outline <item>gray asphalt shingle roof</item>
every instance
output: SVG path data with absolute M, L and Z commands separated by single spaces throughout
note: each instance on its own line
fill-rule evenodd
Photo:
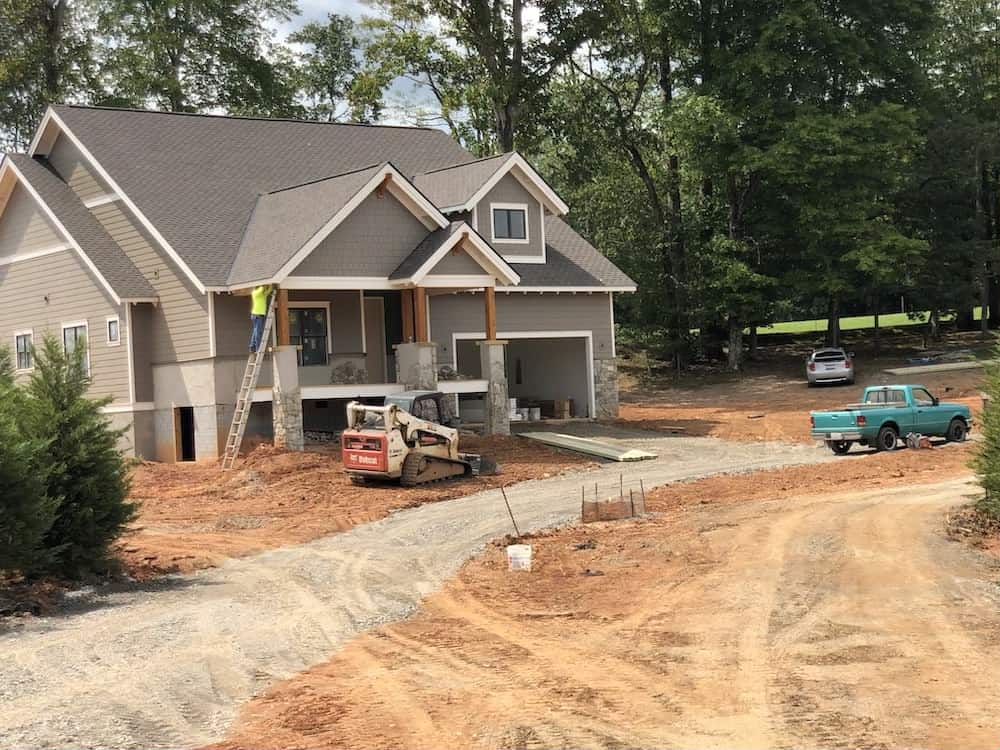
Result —
M 396 280 L 409 278 L 458 230 L 467 225 L 464 221 L 453 221 L 446 227 L 437 229 L 429 234 L 400 264 L 388 277 L 392 280 Z
M 229 285 L 269 279 L 335 215 L 341 210 L 384 165 L 373 165 L 357 171 L 275 191 L 259 196 L 243 237 L 238 253 L 228 278 Z
M 476 192 L 513 154 L 509 153 L 461 164 L 453 165 L 416 175 L 413 182 L 438 208 L 447 208 L 465 204 Z
M 247 223 L 260 195 L 287 185 L 301 184 L 352 171 L 377 163 L 391 162 L 405 175 L 413 175 L 445 165 L 474 160 L 449 134 L 433 129 L 343 124 L 153 112 L 58 105 L 52 108 L 206 286 L 225 286 L 236 259 Z
M 43 163 L 24 154 L 9 154 L 6 156 L 34 189 L 85 253 L 120 298 L 127 299 L 149 299 L 158 296 L 153 288 L 129 258 L 67 184 L 63 181 Z

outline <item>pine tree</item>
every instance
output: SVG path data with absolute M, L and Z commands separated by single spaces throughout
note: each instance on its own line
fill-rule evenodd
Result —
M 980 418 L 981 431 L 983 439 L 972 462 L 972 466 L 985 493 L 984 497 L 978 504 L 979 510 L 995 518 L 1000 519 L 1000 366 L 994 365 L 988 369 L 983 391 L 988 397 Z
M 42 567 L 49 561 L 42 542 L 54 521 L 56 503 L 48 497 L 42 461 L 45 445 L 40 441 L 26 438 L 19 423 L 22 402 L 19 393 L 13 384 L 9 350 L 0 347 L 0 573 L 14 573 L 29 574 Z
M 66 354 L 54 337 L 46 336 L 35 358 L 35 369 L 26 388 L 24 425 L 27 433 L 46 442 L 45 463 L 48 493 L 58 504 L 54 521 L 43 542 L 53 555 L 48 571 L 65 577 L 80 577 L 92 573 L 105 573 L 112 567 L 109 553 L 111 545 L 135 515 L 136 505 L 128 501 L 130 482 L 129 464 L 116 446 L 123 431 L 114 429 L 100 410 L 110 399 L 95 400 L 85 397 L 90 381 L 87 371 L 85 347 Z

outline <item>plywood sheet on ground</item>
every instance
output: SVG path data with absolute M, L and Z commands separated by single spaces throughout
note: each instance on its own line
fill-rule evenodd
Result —
M 559 433 L 543 432 L 527 432 L 519 436 L 551 446 L 619 462 L 638 461 L 657 458 L 656 454 L 643 450 L 631 448 L 625 448 L 591 439 Z

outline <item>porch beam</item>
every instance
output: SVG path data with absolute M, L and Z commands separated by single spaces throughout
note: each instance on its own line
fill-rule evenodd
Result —
M 281 347 L 290 345 L 289 293 L 287 289 L 279 288 L 276 293 L 275 306 L 275 331 L 277 346 Z
M 412 289 L 406 289 L 402 291 L 401 298 L 403 336 L 403 343 L 410 343 L 414 341 L 415 334 L 414 325 L 414 298 Z
M 425 343 L 428 341 L 427 318 L 426 291 L 424 287 L 415 287 L 413 291 L 414 297 L 414 318 L 415 340 L 418 343 Z
M 493 286 L 488 286 L 484 288 L 485 316 L 485 332 L 487 341 L 493 341 L 497 339 L 496 320 L 496 313 L 495 290 Z

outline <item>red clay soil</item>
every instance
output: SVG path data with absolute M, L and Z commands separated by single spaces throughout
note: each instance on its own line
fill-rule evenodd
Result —
M 129 574 L 140 579 L 216 566 L 228 558 L 311 540 L 383 518 L 394 511 L 471 494 L 478 490 L 585 468 L 594 464 L 584 456 L 541 447 L 519 438 L 462 438 L 462 450 L 481 453 L 498 461 L 502 474 L 407 488 L 392 484 L 353 486 L 343 472 L 339 451 L 331 447 L 299 453 L 258 446 L 230 472 L 223 472 L 215 462 L 166 464 L 146 463 L 137 468 L 131 497 L 140 503 L 140 514 L 131 531 L 119 544 L 119 554 Z
M 801 378 L 775 374 L 654 389 L 637 386 L 623 389 L 619 421 L 631 428 L 655 431 L 670 431 L 678 427 L 688 436 L 712 436 L 729 440 L 752 441 L 810 442 L 808 411 L 834 409 L 857 400 L 864 386 L 886 384 L 896 380 L 877 372 L 869 379 L 860 379 L 856 386 L 807 388 Z M 942 399 L 967 404 L 976 416 L 981 408 L 980 386 L 983 375 L 982 369 L 913 376 Z
M 712 602 L 721 583 L 701 584 L 727 557 L 714 552 L 706 531 L 687 519 L 706 503 L 718 505 L 718 520 L 737 520 L 749 503 L 796 495 L 938 481 L 964 473 L 971 449 L 968 445 L 841 459 L 823 466 L 805 466 L 675 484 L 650 493 L 649 508 L 661 515 L 644 521 L 576 526 L 532 536 L 536 564 L 530 575 L 509 575 L 500 543 L 465 565 L 443 590 L 429 597 L 413 617 L 358 637 L 332 659 L 274 687 L 246 706 L 225 740 L 211 750 L 351 747 L 355 748 L 705 746 L 705 736 L 687 735 L 686 717 L 718 716 L 716 745 L 733 745 L 723 738 L 741 736 L 743 746 L 755 745 L 739 724 L 726 725 L 723 717 L 740 715 L 740 683 L 766 668 L 755 662 L 741 671 L 736 661 L 745 644 L 734 642 L 721 651 L 699 643 L 721 627 Z M 791 685 L 789 723 L 773 730 L 787 732 L 781 746 L 815 745 L 817 726 L 807 725 L 818 716 L 832 722 L 826 746 L 884 746 L 850 722 L 830 682 L 820 706 L 794 703 L 803 696 Z M 689 671 L 706 660 L 717 665 L 704 674 Z M 721 523 L 721 533 L 738 533 L 735 523 Z

